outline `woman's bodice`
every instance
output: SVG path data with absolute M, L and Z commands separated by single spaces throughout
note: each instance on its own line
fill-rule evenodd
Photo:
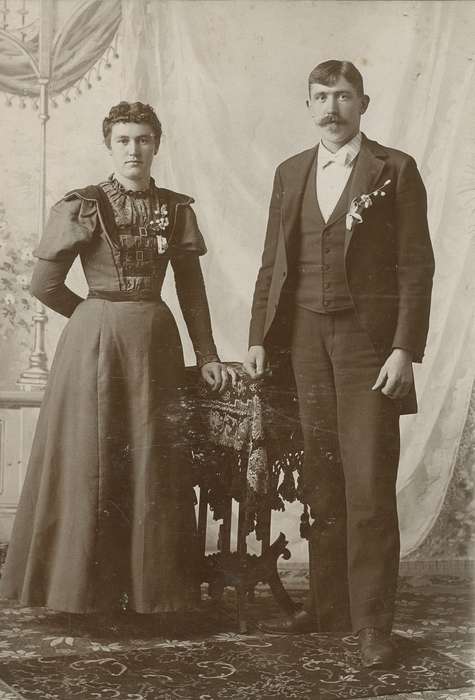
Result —
M 169 225 L 168 212 L 169 202 L 160 200 L 159 191 L 152 179 L 148 190 L 139 192 L 127 191 L 115 178 L 111 177 L 99 185 L 106 195 L 111 207 L 115 226 L 113 231 L 102 232 L 98 246 L 86 249 L 80 254 L 85 275 L 91 290 L 99 292 L 104 290 L 148 294 L 153 298 L 159 298 L 170 256 L 167 250 L 168 245 Z
M 53 207 L 44 236 L 36 252 L 37 257 L 48 260 L 72 259 L 79 254 L 88 285 L 92 292 L 118 292 L 159 298 L 168 263 L 177 257 L 189 254 L 201 255 L 207 251 L 191 206 L 192 198 L 156 186 L 152 177 L 148 191 L 134 192 L 127 190 L 112 176 L 98 186 L 73 191 Z M 105 196 L 99 197 L 99 188 Z
M 40 260 L 35 269 L 32 282 L 33 293 L 46 305 L 65 316 L 71 316 L 76 308 L 84 300 L 63 284 L 75 258 L 79 255 L 89 287 L 89 295 L 113 301 L 134 301 L 159 299 L 168 263 L 173 267 L 176 290 L 183 315 L 200 365 L 218 359 L 213 339 L 206 295 L 199 259 L 207 250 L 191 205 L 194 200 L 188 196 L 155 186 L 152 178 L 148 192 L 127 192 L 113 177 L 98 185 L 72 191 L 52 207 L 47 225 L 35 254 Z

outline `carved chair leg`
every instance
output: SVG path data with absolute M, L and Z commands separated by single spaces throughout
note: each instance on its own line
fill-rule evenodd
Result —
M 230 496 L 226 501 L 223 517 L 223 523 L 219 526 L 219 531 L 217 547 L 219 551 L 225 554 L 229 553 L 231 548 L 231 530 L 232 508 L 232 499 Z
M 239 504 L 238 519 L 237 544 L 237 549 L 238 555 L 244 557 L 247 552 L 246 534 L 246 514 L 245 509 L 241 501 Z
M 277 603 L 282 611 L 290 615 L 300 608 L 301 606 L 295 603 L 285 589 L 280 579 L 277 569 L 267 578 L 267 582 Z
M 199 551 L 199 555 L 202 559 L 205 555 L 206 545 L 207 514 L 208 510 L 208 490 L 204 487 L 200 487 L 199 492 L 198 521 L 197 531 Z
M 270 546 L 271 517 L 271 507 L 266 507 L 259 515 L 261 527 L 261 553 L 263 554 Z
M 198 517 L 197 531 L 198 553 L 198 560 L 200 563 L 205 561 L 206 541 L 207 520 L 208 504 L 208 490 L 204 487 L 200 485 L 199 492 Z M 198 600 L 201 601 L 201 587 L 198 592 Z
M 246 587 L 243 581 L 236 588 L 237 606 L 238 628 L 240 634 L 248 634 L 248 626 L 246 610 Z
M 247 633 L 248 629 L 246 610 L 246 603 L 247 597 L 251 588 L 248 581 L 247 563 L 247 544 L 246 521 L 246 511 L 241 501 L 239 504 L 238 519 L 237 542 L 237 552 L 240 562 L 240 578 L 238 586 L 236 587 L 237 597 L 238 628 L 240 633 Z

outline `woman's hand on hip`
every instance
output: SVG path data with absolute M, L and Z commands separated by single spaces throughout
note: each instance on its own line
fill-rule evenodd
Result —
M 220 362 L 209 362 L 201 367 L 201 374 L 203 378 L 213 391 L 223 392 L 230 382 L 234 386 L 237 379 L 237 374 L 234 368 L 228 366 Z

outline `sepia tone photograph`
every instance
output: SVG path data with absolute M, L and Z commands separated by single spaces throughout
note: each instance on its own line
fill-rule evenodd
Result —
M 0 0 L 0 121 L 4 149 L 0 177 L 0 700 L 267 700 L 475 700 L 474 491 L 475 435 L 475 0 Z

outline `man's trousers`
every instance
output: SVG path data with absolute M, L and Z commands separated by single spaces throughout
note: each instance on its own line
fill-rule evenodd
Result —
M 295 312 L 292 334 L 291 357 L 297 388 L 304 443 L 303 494 L 313 520 L 309 537 L 310 596 L 308 609 L 316 616 L 320 631 L 357 631 L 365 627 L 375 627 L 390 630 L 392 624 L 399 562 L 399 534 L 396 501 L 396 479 L 399 456 L 399 404 L 378 391 L 371 391 L 384 361 L 376 353 L 366 332 L 361 326 L 354 311 L 348 310 L 330 314 L 319 314 L 298 307 Z

